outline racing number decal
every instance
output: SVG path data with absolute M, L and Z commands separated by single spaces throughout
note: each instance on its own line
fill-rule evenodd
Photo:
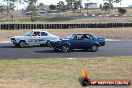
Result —
M 44 39 L 31 39 L 27 42 L 39 42 L 46 41 Z

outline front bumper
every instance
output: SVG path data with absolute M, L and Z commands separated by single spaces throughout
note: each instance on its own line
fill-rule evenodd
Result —
M 52 49 L 60 49 L 60 45 L 55 42 L 50 42 L 50 46 L 48 46 Z
M 99 42 L 100 46 L 105 46 L 105 42 L 100 42 L 100 44 Z
M 17 45 L 18 44 L 14 38 L 11 38 L 11 42 L 15 45 Z

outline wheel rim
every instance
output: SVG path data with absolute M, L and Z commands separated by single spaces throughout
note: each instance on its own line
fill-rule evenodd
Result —
M 95 46 L 92 46 L 92 51 L 97 51 L 98 47 L 97 49 L 97 46 L 93 45 Z
M 24 47 L 25 45 L 24 41 L 23 43 L 22 41 L 20 44 L 21 47 Z
M 51 47 L 51 44 L 48 40 L 47 45 L 47 46 Z
M 69 51 L 69 47 L 67 45 L 63 45 L 65 46 L 62 46 L 62 51 L 64 52 L 68 52 Z

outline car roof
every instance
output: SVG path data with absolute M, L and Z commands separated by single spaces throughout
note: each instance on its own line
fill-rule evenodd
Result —
M 73 36 L 74 34 L 77 35 L 90 35 L 92 34 L 80 33 L 72 33 Z
M 44 32 L 49 33 L 47 31 L 43 31 L 34 29 L 28 31 L 35 32 L 37 31 L 38 32 Z

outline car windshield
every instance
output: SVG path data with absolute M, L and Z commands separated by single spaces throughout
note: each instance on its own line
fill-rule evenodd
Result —
M 23 35 L 25 36 L 30 36 L 31 34 L 31 32 L 28 32 Z
M 96 39 L 98 38 L 94 35 L 91 35 Z
M 74 38 L 73 34 L 69 34 L 65 39 L 73 39 Z

